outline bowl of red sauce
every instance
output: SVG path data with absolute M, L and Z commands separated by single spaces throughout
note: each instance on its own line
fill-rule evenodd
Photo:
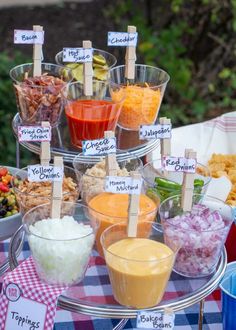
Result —
M 102 138 L 104 137 L 104 132 L 108 130 L 114 131 L 116 127 L 125 95 L 121 94 L 120 99 L 113 101 L 110 96 L 109 86 L 107 82 L 93 80 L 93 96 L 84 96 L 83 84 L 79 82 L 74 82 L 67 85 L 64 95 L 65 99 L 65 112 L 69 128 L 70 136 L 72 145 L 81 148 L 83 140 L 92 140 Z

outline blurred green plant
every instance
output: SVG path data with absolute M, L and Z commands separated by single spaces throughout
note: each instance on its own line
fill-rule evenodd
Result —
M 9 76 L 10 69 L 19 64 L 30 62 L 19 52 L 15 52 L 13 57 L 5 52 L 0 53 L 0 164 L 4 165 L 15 166 L 16 164 L 16 146 L 15 139 L 13 135 L 11 123 L 13 118 L 17 111 L 14 92 L 12 82 Z M 30 154 L 24 150 L 21 154 L 21 165 L 24 166 L 30 158 Z
M 128 24 L 136 25 L 139 33 L 138 52 L 138 60 L 150 65 L 161 67 L 169 73 L 171 77 L 161 109 L 161 114 L 170 117 L 176 126 L 209 119 L 225 112 L 235 110 L 236 102 L 236 67 L 235 58 L 236 52 L 235 43 L 236 21 L 236 0 L 171 0 L 163 1 L 147 0 L 139 1 L 139 6 L 135 0 L 120 0 L 116 5 L 111 6 L 106 10 L 105 15 L 112 19 L 115 23 L 117 31 L 125 31 Z

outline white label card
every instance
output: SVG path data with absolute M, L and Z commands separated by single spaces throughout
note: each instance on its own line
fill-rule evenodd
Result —
M 21 297 L 15 302 L 9 301 L 8 306 L 7 315 L 5 325 L 5 329 L 24 330 L 44 330 L 45 321 L 47 309 L 47 305 L 22 297 Z
M 137 328 L 150 329 L 173 329 L 174 327 L 174 321 L 175 317 L 174 313 L 170 314 L 165 313 L 165 314 L 157 312 L 147 311 L 139 311 L 137 315 L 137 325 L 136 323 Z
M 138 35 L 137 31 L 136 33 L 120 32 L 108 32 L 108 46 L 135 46 L 136 48 L 137 43 Z
M 114 137 L 110 137 L 112 138 L 108 138 L 93 140 L 87 140 L 82 142 L 82 151 L 83 155 L 101 155 L 105 154 L 116 153 L 116 138 Z
M 91 48 L 63 48 L 63 62 L 74 62 L 79 63 L 92 62 L 93 60 L 93 49 Z
M 27 167 L 28 171 L 28 180 L 31 182 L 35 182 L 48 181 L 52 182 L 53 181 L 62 181 L 63 179 L 63 173 L 64 171 L 63 167 L 51 166 L 31 165 Z
M 40 31 L 36 32 L 32 30 L 14 30 L 14 44 L 43 44 L 44 42 L 44 31 Z
M 139 133 L 139 137 L 141 140 L 144 139 L 149 139 L 147 140 L 156 139 L 170 139 L 171 137 L 171 130 L 172 126 L 171 124 L 167 124 L 161 125 L 162 124 L 159 124 L 155 125 L 141 125 L 140 128 Z
M 20 142 L 25 141 L 29 141 L 42 142 L 51 141 L 51 127 L 33 126 L 18 126 L 18 138 Z
M 125 194 L 137 194 L 137 195 L 141 193 L 142 183 L 142 179 L 135 179 L 131 177 L 110 176 L 109 176 L 106 177 L 105 186 L 105 191 L 107 192 Z
M 196 171 L 196 159 L 192 158 L 176 157 L 169 156 L 165 156 L 164 158 L 163 156 L 163 166 L 167 171 L 176 172 L 195 173 Z

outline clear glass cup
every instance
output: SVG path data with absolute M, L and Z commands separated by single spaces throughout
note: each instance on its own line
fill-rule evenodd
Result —
M 105 186 L 106 168 L 105 157 L 103 156 L 96 160 L 90 157 L 83 156 L 83 154 L 78 154 L 73 161 L 73 166 L 75 170 L 77 177 L 77 181 L 80 182 L 80 188 L 82 201 L 87 205 L 91 199 L 97 195 L 105 192 Z M 124 160 L 119 157 L 119 153 L 117 153 L 116 161 L 117 163 L 117 176 L 129 176 L 130 171 L 137 171 L 141 173 L 143 166 L 142 160 L 137 157 Z
M 99 49 L 93 48 L 93 78 L 98 80 L 105 81 L 108 79 L 108 71 L 113 67 L 114 67 L 117 62 L 117 60 L 115 56 L 108 52 Z M 61 51 L 55 55 L 55 60 L 58 65 L 62 65 L 66 67 L 69 67 L 72 71 L 73 78 L 78 81 L 82 82 L 83 80 L 83 63 L 71 63 L 63 62 L 63 51 Z
M 128 194 L 111 193 L 105 191 L 106 178 L 105 175 L 105 165 L 104 161 L 100 161 L 94 168 L 94 164 L 83 164 L 77 163 L 77 168 L 78 180 L 80 177 L 80 187 L 82 200 L 89 208 L 90 215 L 99 222 L 99 228 L 96 237 L 96 246 L 100 255 L 103 256 L 103 251 L 100 242 L 100 236 L 105 229 L 114 224 L 123 222 L 127 223 L 128 218 L 129 196 Z M 159 199 L 153 199 L 146 195 L 146 185 L 143 184 L 140 197 L 138 217 L 138 221 L 155 221 L 160 201 Z M 140 159 L 133 159 L 129 161 L 118 161 L 119 168 L 118 172 L 118 176 L 129 176 L 129 172 L 135 170 L 140 172 L 142 164 Z M 82 174 L 82 168 L 85 174 Z
M 41 67 L 42 69 L 42 76 L 33 78 L 33 63 L 28 63 L 26 64 L 18 65 L 10 70 L 10 76 L 12 80 L 15 91 L 17 106 L 21 120 L 23 125 L 32 125 L 41 124 L 42 121 L 49 121 L 51 126 L 55 126 L 59 125 L 61 113 L 63 109 L 63 105 L 62 90 L 66 84 L 73 79 L 72 74 L 70 69 L 57 65 L 49 63 L 42 63 Z
M 69 128 L 71 143 L 76 147 L 81 148 L 83 140 L 90 140 L 99 139 L 104 137 L 104 132 L 108 130 L 114 131 L 116 127 L 120 112 L 125 97 L 123 89 L 115 102 L 110 98 L 109 83 L 96 80 L 93 80 L 93 96 L 85 96 L 82 83 L 76 82 L 68 84 L 65 88 L 65 112 Z
M 19 205 L 21 214 L 24 215 L 28 211 L 33 208 L 39 205 L 47 203 L 51 200 L 52 183 L 48 181 L 40 182 L 29 182 L 27 178 L 27 167 L 20 169 L 16 172 L 15 177 L 11 182 L 13 187 L 18 205 Z M 67 202 L 71 202 L 75 203 L 78 199 L 80 191 L 80 187 L 75 170 L 72 167 L 64 166 L 64 171 L 63 194 L 63 201 Z
M 220 257 L 222 249 L 227 237 L 230 228 L 233 221 L 233 217 L 232 208 L 219 199 L 201 194 L 193 194 L 193 204 L 191 212 L 183 212 L 181 205 L 181 195 L 172 196 L 161 203 L 159 209 L 159 213 L 161 220 L 164 233 L 165 243 L 171 246 L 172 242 L 181 246 L 176 258 L 174 267 L 174 271 L 186 277 L 201 277 L 206 276 L 214 272 Z
M 154 196 L 158 196 L 162 202 L 169 197 L 179 194 L 181 192 L 183 179 L 183 172 L 167 172 L 167 175 L 163 168 L 161 159 L 156 159 L 146 163 L 143 167 L 142 172 L 142 176 L 144 180 L 149 186 L 149 194 Z M 207 166 L 197 163 L 196 172 L 194 176 L 195 183 L 194 184 L 194 193 L 205 193 L 208 186 L 211 180 L 210 172 Z M 172 181 L 168 183 L 161 180 L 166 179 Z
M 141 309 L 151 307 L 157 305 L 161 300 L 164 294 L 173 266 L 176 254 L 178 250 L 179 246 L 173 244 L 170 246 L 163 244 L 163 235 L 156 223 L 150 222 L 140 222 L 137 227 L 137 237 L 133 238 L 128 238 L 127 233 L 127 224 L 121 223 L 111 226 L 104 231 L 101 237 L 101 242 L 103 249 L 111 283 L 114 297 L 121 305 Z
M 119 96 L 121 92 L 120 86 L 125 90 L 126 95 L 125 99 L 118 122 L 118 125 L 124 129 L 131 130 L 139 130 L 140 125 L 146 125 L 155 124 L 165 91 L 165 89 L 170 78 L 166 72 L 159 68 L 146 65 L 136 64 L 135 67 L 135 76 L 134 80 L 127 81 L 125 77 L 125 65 L 118 66 L 113 68 L 109 71 L 112 95 L 112 99 L 116 100 Z M 115 86 L 120 88 L 116 90 Z
M 78 203 L 62 202 L 61 209 L 61 219 L 50 219 L 50 203 L 40 205 L 28 211 L 24 216 L 22 220 L 24 228 L 27 234 L 30 248 L 39 278 L 45 283 L 58 285 L 74 285 L 83 280 L 89 260 L 94 242 L 98 224 L 95 220 L 90 218 L 87 206 Z

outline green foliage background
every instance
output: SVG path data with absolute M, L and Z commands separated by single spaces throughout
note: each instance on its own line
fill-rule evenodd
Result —
M 236 45 L 235 41 L 236 33 L 236 0 L 166 0 L 162 1 L 148 0 L 141 1 L 142 7 L 138 6 L 136 0 L 120 0 L 115 7 L 111 5 L 105 12 L 106 16 L 114 20 L 118 31 L 125 31 L 128 24 L 136 25 L 139 33 L 138 48 L 137 53 L 139 62 L 159 67 L 165 70 L 170 74 L 171 80 L 167 87 L 164 103 L 161 108 L 161 114 L 170 117 L 175 126 L 197 122 L 214 117 L 226 112 L 235 110 L 236 102 Z
M 5 52 L 0 53 L 0 164 L 12 166 L 16 166 L 16 148 L 15 139 L 13 135 L 11 127 L 13 118 L 17 111 L 14 92 L 12 82 L 9 76 L 9 70 L 16 65 L 28 62 L 28 59 L 19 52 L 15 52 L 13 57 L 9 55 Z M 21 165 L 25 165 L 27 162 L 30 156 L 26 151 L 21 151 Z

